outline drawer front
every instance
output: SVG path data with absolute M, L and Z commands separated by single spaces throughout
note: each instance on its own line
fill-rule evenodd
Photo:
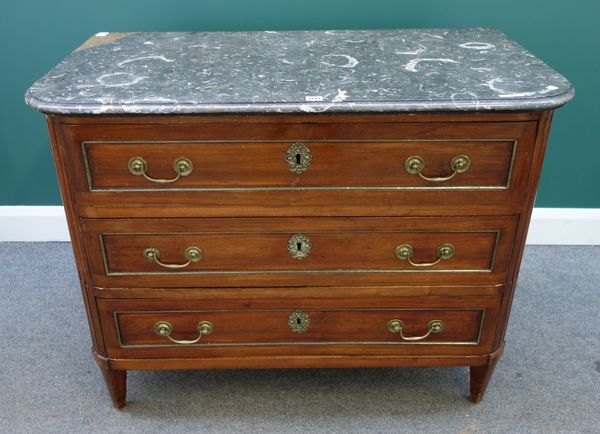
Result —
M 437 189 L 460 188 L 508 189 L 517 140 L 465 140 L 386 141 L 318 141 L 310 140 L 291 142 L 202 142 L 192 143 L 184 141 L 143 143 L 131 142 L 84 142 L 83 148 L 90 191 L 133 191 L 148 192 L 166 190 L 188 191 L 217 190 L 309 189 L 342 190 L 350 187 L 356 189 Z
M 323 285 L 398 284 L 402 282 L 423 283 L 503 283 L 511 242 L 514 236 L 515 218 L 499 218 L 450 218 L 446 219 L 422 218 L 339 219 L 333 218 L 309 219 L 226 219 L 88 220 L 84 222 L 95 285 L 103 287 L 186 286 L 290 286 Z
M 441 200 L 447 209 L 439 212 L 451 214 L 472 214 L 471 205 L 483 205 L 491 209 L 512 204 L 516 206 L 522 198 L 531 158 L 537 122 L 466 122 L 446 123 L 433 121 L 429 123 L 361 123 L 235 124 L 173 125 L 153 124 L 141 125 L 64 125 L 63 132 L 75 189 L 84 215 L 100 216 L 105 208 L 125 208 L 142 216 L 160 216 L 177 214 L 183 216 L 298 215 L 317 215 L 331 207 L 329 214 L 343 215 L 359 208 L 362 215 L 383 215 L 404 214 L 412 208 L 438 207 Z
M 99 300 L 104 329 L 110 337 L 108 342 L 112 349 L 123 354 L 140 350 L 147 353 L 155 349 L 181 354 L 202 352 L 206 349 L 236 350 L 241 347 L 271 346 L 271 351 L 277 351 L 277 347 L 296 346 L 328 347 L 347 346 L 380 347 L 380 351 L 421 351 L 394 349 L 402 346 L 417 347 L 469 347 L 486 346 L 488 337 L 483 331 L 495 320 L 496 298 L 481 298 L 473 302 L 450 299 L 444 307 L 440 307 L 440 300 L 431 299 L 431 307 L 427 298 L 408 300 L 405 307 L 330 306 L 331 300 L 323 306 L 313 299 L 313 306 L 305 306 L 302 301 L 295 307 L 291 301 L 286 306 L 254 305 L 246 300 L 244 309 L 235 306 L 210 309 L 211 302 L 160 300 Z

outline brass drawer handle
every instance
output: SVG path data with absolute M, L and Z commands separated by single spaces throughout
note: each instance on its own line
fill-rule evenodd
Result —
M 444 322 L 441 320 L 433 320 L 429 321 L 428 325 L 428 329 L 427 333 L 421 336 L 416 336 L 410 337 L 404 336 L 403 331 L 404 325 L 402 320 L 396 319 L 391 319 L 387 324 L 387 328 L 389 332 L 399 334 L 401 339 L 407 341 L 411 342 L 424 340 L 432 334 L 440 333 L 444 328 Z
M 451 160 L 450 167 L 453 172 L 451 175 L 444 177 L 428 177 L 422 174 L 422 170 L 424 169 L 425 165 L 424 159 L 419 156 L 412 156 L 407 159 L 405 163 L 405 169 L 409 174 L 418 175 L 423 179 L 430 182 L 444 182 L 450 180 L 460 173 L 466 172 L 470 168 L 471 162 L 470 158 L 466 155 L 457 155 Z
M 311 240 L 304 234 L 299 233 L 292 235 L 288 241 L 287 246 L 288 252 L 293 259 L 301 260 L 305 258 L 309 255 L 312 245 Z
M 173 342 L 178 344 L 187 345 L 193 344 L 199 342 L 203 336 L 206 336 L 210 334 L 214 331 L 214 327 L 212 323 L 208 321 L 200 321 L 197 325 L 197 330 L 199 334 L 197 338 L 192 340 L 177 340 L 172 338 L 171 335 L 174 329 L 171 323 L 164 321 L 160 321 L 154 324 L 154 330 L 157 335 L 166 337 Z
M 439 246 L 436 251 L 437 258 L 434 262 L 424 263 L 416 263 L 412 261 L 412 257 L 414 253 L 414 249 L 411 245 L 407 244 L 398 245 L 395 250 L 395 254 L 398 259 L 403 260 L 407 260 L 412 266 L 417 267 L 431 267 L 437 265 L 440 261 L 444 260 L 448 260 L 452 258 L 455 253 L 455 249 L 453 245 L 448 243 L 446 243 Z
M 312 160 L 312 156 L 310 150 L 304 143 L 300 142 L 295 142 L 290 146 L 286 152 L 285 157 L 285 161 L 288 165 L 290 171 L 297 174 L 300 174 L 306 171 L 310 165 Z
M 174 170 L 176 174 L 175 178 L 167 179 L 153 178 L 147 174 L 148 164 L 142 157 L 132 157 L 128 163 L 128 169 L 133 175 L 142 176 L 148 180 L 155 183 L 165 184 L 174 182 L 180 179 L 180 177 L 184 177 L 190 175 L 193 170 L 193 163 L 188 159 L 184 157 L 177 158 L 174 162 Z
M 202 251 L 200 248 L 192 246 L 187 248 L 184 253 L 184 255 L 188 262 L 181 264 L 170 264 L 164 263 L 160 261 L 160 250 L 156 248 L 152 247 L 147 248 L 143 250 L 143 257 L 147 260 L 155 263 L 165 268 L 172 269 L 179 269 L 184 268 L 188 266 L 192 263 L 200 261 L 202 258 Z

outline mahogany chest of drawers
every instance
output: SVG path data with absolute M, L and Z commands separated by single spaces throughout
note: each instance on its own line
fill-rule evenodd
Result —
M 479 402 L 500 355 L 553 110 L 573 97 L 570 83 L 496 30 L 467 29 L 315 32 L 98 34 L 28 90 L 27 103 L 46 114 L 92 337 L 94 354 L 116 407 L 124 407 L 127 370 L 240 368 L 470 366 L 470 400 Z

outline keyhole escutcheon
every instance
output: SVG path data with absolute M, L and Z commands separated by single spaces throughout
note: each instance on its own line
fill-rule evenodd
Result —
M 289 316 L 287 322 L 290 328 L 293 333 L 303 333 L 307 331 L 310 325 L 310 317 L 307 313 L 300 309 L 295 309 Z
M 287 245 L 287 249 L 290 256 L 294 259 L 301 260 L 305 258 L 309 255 L 312 245 L 310 239 L 304 234 L 300 233 L 296 233 L 289 238 Z
M 300 142 L 295 142 L 287 149 L 284 160 L 287 164 L 290 171 L 296 174 L 300 174 L 308 170 L 312 160 L 312 156 L 310 151 L 304 143 Z

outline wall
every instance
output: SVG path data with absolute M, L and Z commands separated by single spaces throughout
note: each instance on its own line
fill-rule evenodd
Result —
M 22 96 L 30 85 L 92 34 L 101 31 L 130 31 L 253 30 L 432 27 L 495 27 L 501 29 L 574 83 L 577 93 L 575 100 L 557 111 L 536 207 L 600 208 L 600 183 L 597 178 L 600 155 L 599 135 L 593 131 L 600 117 L 600 79 L 600 28 L 596 21 L 600 11 L 600 2 L 565 2 L 561 0 L 451 0 L 396 1 L 392 0 L 351 1 L 347 0 L 305 0 L 292 2 L 281 0 L 108 0 L 98 1 L 66 0 L 44 1 L 22 0 L 3 3 L 0 25 L 1 62 L 0 77 L 0 205 L 50 205 L 61 204 L 42 115 L 25 106 Z

